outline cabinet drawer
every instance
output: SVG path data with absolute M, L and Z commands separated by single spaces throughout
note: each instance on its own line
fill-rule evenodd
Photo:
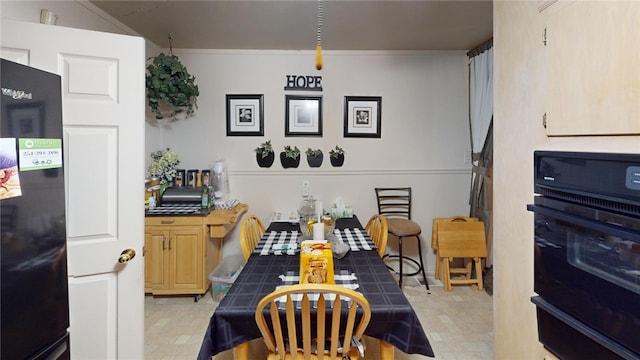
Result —
M 197 216 L 175 216 L 167 217 L 159 216 L 161 217 L 154 216 L 152 217 L 145 217 L 145 225 L 150 226 L 164 225 L 181 226 L 199 226 L 203 225 L 203 217 Z

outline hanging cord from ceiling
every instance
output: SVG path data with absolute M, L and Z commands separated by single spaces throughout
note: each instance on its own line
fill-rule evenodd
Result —
M 172 50 L 172 34 L 170 33 L 168 34 L 169 46 L 169 55 L 173 55 Z
M 323 65 L 322 62 L 322 32 L 321 32 L 323 24 L 324 18 L 323 0 L 318 0 L 317 17 L 317 35 L 316 58 L 316 69 L 321 70 Z

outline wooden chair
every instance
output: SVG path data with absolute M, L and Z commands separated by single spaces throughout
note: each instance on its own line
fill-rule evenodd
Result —
M 378 207 L 378 213 L 386 217 L 388 224 L 388 233 L 398 238 L 398 245 L 399 255 L 384 254 L 383 258 L 398 258 L 399 266 L 398 271 L 388 266 L 389 269 L 396 272 L 399 276 L 399 286 L 402 287 L 403 276 L 411 276 L 416 275 L 421 272 L 428 291 L 429 287 L 426 277 L 424 263 L 422 258 L 421 241 L 420 237 L 421 231 L 421 227 L 415 222 L 411 220 L 412 188 L 404 187 L 402 188 L 375 188 Z M 406 237 L 415 237 L 418 247 L 419 262 L 410 257 L 403 255 L 402 239 Z M 403 263 L 405 260 L 414 263 L 417 267 L 417 271 L 410 273 L 403 273 Z
M 443 222 L 438 224 L 437 236 L 438 242 L 438 253 L 441 263 L 441 274 L 446 291 L 452 291 L 452 284 L 476 284 L 479 290 L 483 290 L 481 258 L 487 258 L 484 223 L 479 221 L 471 222 Z M 475 264 L 476 278 L 472 279 L 470 270 L 465 273 L 464 279 L 454 278 L 450 269 L 450 264 L 454 258 L 472 258 Z
M 339 285 L 319 284 L 300 284 L 298 285 L 286 286 L 272 292 L 261 299 L 256 308 L 255 319 L 268 350 L 268 360 L 285 359 L 341 359 L 346 358 L 355 359 L 364 358 L 364 349 L 360 342 L 371 316 L 370 303 L 359 293 Z M 341 321 L 342 307 L 346 307 L 347 321 Z M 316 306 L 310 299 L 313 294 L 319 294 Z M 282 315 L 279 309 L 280 303 L 277 298 L 285 303 Z M 293 298 L 301 297 L 301 305 L 297 307 Z M 360 308 L 361 315 L 358 321 L 356 314 Z M 268 313 L 270 322 L 265 317 Z M 351 299 L 345 303 L 343 299 Z
M 478 221 L 479 219 L 474 217 L 458 216 L 452 216 L 450 217 L 438 218 L 434 218 L 432 224 L 432 233 L 431 246 L 435 253 L 436 259 L 435 278 L 440 280 L 441 268 L 441 263 L 440 258 L 438 252 L 438 246 L 437 235 L 438 223 L 443 222 L 459 222 Z M 465 259 L 465 268 L 450 268 L 450 273 L 466 273 L 471 271 L 471 265 L 473 264 Z
M 373 241 L 377 249 L 378 254 L 382 257 L 384 256 L 386 249 L 387 242 L 388 236 L 388 224 L 386 218 L 382 215 L 376 214 L 371 217 L 365 227 L 366 232 L 367 232 Z
M 251 214 L 246 216 L 242 222 L 240 229 L 240 242 L 242 253 L 246 261 L 248 259 L 253 251 L 260 240 L 265 231 L 265 227 L 260 218 L 255 215 Z

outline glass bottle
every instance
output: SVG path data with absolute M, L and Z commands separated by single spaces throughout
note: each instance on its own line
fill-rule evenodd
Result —
M 201 209 L 206 209 L 208 210 L 210 206 L 209 195 L 209 189 L 207 186 L 203 186 L 202 188 L 201 199 Z

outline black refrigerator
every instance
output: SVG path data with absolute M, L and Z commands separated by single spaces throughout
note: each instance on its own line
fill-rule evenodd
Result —
M 1 59 L 0 69 L 1 99 L 0 138 L 0 247 L 1 289 L 0 295 L 1 327 L 0 359 L 69 359 L 69 321 L 64 174 L 62 156 L 62 122 L 61 77 L 57 75 Z

